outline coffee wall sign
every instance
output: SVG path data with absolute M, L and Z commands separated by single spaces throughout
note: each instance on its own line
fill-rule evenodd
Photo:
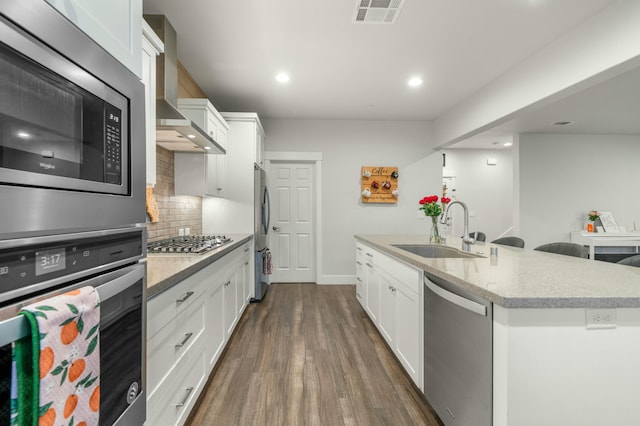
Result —
M 397 203 L 398 197 L 398 167 L 393 167 L 362 166 L 361 171 L 361 201 L 366 204 L 373 203 Z

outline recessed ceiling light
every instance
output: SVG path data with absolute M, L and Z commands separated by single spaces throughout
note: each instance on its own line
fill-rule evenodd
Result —
M 31 138 L 31 134 L 28 133 L 24 131 L 18 131 L 15 135 L 22 139 L 27 139 Z
M 417 77 L 413 77 L 409 79 L 408 84 L 411 87 L 416 87 L 422 85 L 423 81 L 421 78 Z
M 512 146 L 514 144 L 511 142 L 505 142 L 503 145 L 503 146 L 508 147 Z
M 281 72 L 282 73 L 278 73 L 275 78 L 276 80 L 277 81 L 281 83 L 286 83 L 290 81 L 290 77 L 287 73 Z
M 196 136 L 193 134 L 189 134 L 186 136 L 190 139 L 195 139 Z
M 205 146 L 204 149 L 207 150 L 211 150 L 211 147 L 207 146 Z

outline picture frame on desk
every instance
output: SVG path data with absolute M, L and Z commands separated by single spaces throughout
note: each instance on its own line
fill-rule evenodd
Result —
M 618 233 L 619 229 L 611 212 L 607 211 L 599 211 L 599 219 L 602 224 L 603 231 L 600 229 L 598 229 L 598 232 Z

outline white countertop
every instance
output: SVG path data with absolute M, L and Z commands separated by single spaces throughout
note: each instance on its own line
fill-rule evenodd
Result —
M 500 245 L 476 243 L 470 251 L 486 256 L 481 258 L 424 258 L 393 246 L 392 244 L 427 244 L 426 236 L 406 235 L 355 235 L 356 239 L 372 247 L 434 275 L 459 285 L 501 306 L 509 308 L 601 308 L 640 307 L 640 268 L 578 258 Z M 498 256 L 495 260 L 489 257 L 490 247 L 498 247 Z M 461 249 L 461 239 L 446 245 Z

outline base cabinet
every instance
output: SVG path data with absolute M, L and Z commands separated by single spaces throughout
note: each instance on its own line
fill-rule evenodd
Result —
M 374 324 L 418 388 L 423 389 L 423 321 L 422 278 L 423 272 L 410 265 L 404 263 L 382 253 L 358 241 L 356 245 L 356 295 Z M 357 295 L 361 291 L 365 294 L 364 298 Z
M 252 241 L 249 241 L 164 292 L 149 300 L 147 304 L 147 396 L 147 425 L 183 425 L 231 336 L 249 300 L 245 295 L 243 277 L 250 274 L 248 258 Z
M 224 281 L 220 278 L 208 291 L 206 297 L 207 312 L 206 317 L 207 340 L 206 345 L 206 355 L 208 366 L 208 371 L 211 371 L 223 351 L 226 340 L 225 318 L 224 317 L 225 312 L 224 308 L 225 304 L 224 293 Z
M 356 243 L 356 296 L 361 305 L 366 309 L 366 277 L 364 255 L 364 247 L 361 243 Z

